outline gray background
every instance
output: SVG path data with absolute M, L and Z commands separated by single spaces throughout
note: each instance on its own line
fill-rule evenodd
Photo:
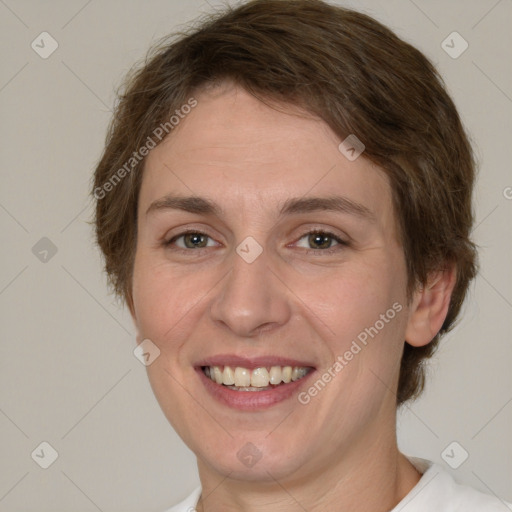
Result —
M 194 457 L 168 425 L 150 389 L 144 366 L 134 357 L 134 329 L 128 313 L 108 293 L 89 224 L 93 206 L 87 197 L 91 173 L 100 155 L 115 96 L 113 91 L 131 65 L 143 57 L 152 42 L 202 13 L 210 11 L 221 2 L 154 0 L 148 1 L 0 0 L 1 68 L 0 72 L 1 156 L 0 224 L 2 231 L 0 283 L 1 336 L 0 379 L 0 511 L 160 511 L 185 497 L 198 483 Z M 425 52 L 440 69 L 473 139 L 481 166 L 476 197 L 477 221 L 473 237 L 481 247 L 481 273 L 472 288 L 462 323 L 446 338 L 432 364 L 426 395 L 399 414 L 399 440 L 404 452 L 438 461 L 462 481 L 512 502 L 512 379 L 510 369 L 512 354 L 511 218 L 512 214 L 511 136 L 512 88 L 511 82 L 512 4 L 510 0 L 437 1 L 415 0 L 342 2 L 373 15 Z M 30 46 L 42 31 L 48 31 L 60 46 L 48 59 L 42 59 Z M 455 30 L 470 44 L 467 50 L 455 60 L 444 51 L 440 43 Z M 470 456 L 458 469 L 451 469 L 440 454 L 455 440 Z M 48 469 L 42 469 L 30 455 L 45 440 L 60 454 Z M 51 240 L 58 252 L 45 254 L 49 247 L 43 236 Z M 461 458 L 462 450 L 456 445 L 450 462 Z

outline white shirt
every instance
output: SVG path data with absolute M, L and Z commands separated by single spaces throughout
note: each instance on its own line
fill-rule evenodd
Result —
M 470 487 L 457 483 L 449 473 L 440 466 L 427 460 L 416 458 L 409 458 L 410 461 L 422 475 L 419 481 L 391 512 L 501 512 L 512 511 L 512 505 L 496 497 L 482 493 Z M 194 512 L 201 493 L 200 485 L 182 502 L 164 512 Z

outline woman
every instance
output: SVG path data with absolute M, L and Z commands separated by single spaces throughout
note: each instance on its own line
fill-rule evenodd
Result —
M 197 458 L 201 487 L 170 511 L 335 510 L 367 511 L 500 510 L 504 502 L 458 485 L 440 466 L 400 454 L 396 440 L 396 408 L 421 393 L 424 377 L 421 365 L 455 321 L 476 268 L 475 248 L 470 239 L 474 169 L 472 151 L 455 108 L 431 63 L 419 52 L 370 17 L 318 1 L 252 1 L 212 18 L 179 39 L 163 45 L 129 81 L 116 110 L 105 151 L 95 173 L 96 232 L 112 285 L 131 310 L 151 385 L 166 417 Z

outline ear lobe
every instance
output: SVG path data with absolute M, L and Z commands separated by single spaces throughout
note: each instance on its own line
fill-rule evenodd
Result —
M 446 269 L 436 272 L 430 276 L 427 284 L 416 291 L 410 309 L 409 318 L 405 335 L 405 339 L 409 345 L 418 347 L 426 345 L 434 338 L 441 328 L 448 312 L 451 297 L 456 281 L 456 268 L 454 264 L 450 264 Z

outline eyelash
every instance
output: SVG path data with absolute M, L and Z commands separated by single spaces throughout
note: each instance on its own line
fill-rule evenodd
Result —
M 298 241 L 308 235 L 318 234 L 325 235 L 337 242 L 338 244 L 333 247 L 325 249 L 306 249 L 306 254 L 314 253 L 331 254 L 335 253 L 343 247 L 347 247 L 349 244 L 330 231 L 329 230 L 313 229 L 302 234 L 298 239 Z M 174 236 L 170 239 L 163 242 L 164 247 L 170 248 L 175 241 L 188 234 L 195 234 L 204 236 L 211 238 L 208 234 L 193 229 L 189 229 Z M 172 250 L 184 253 L 190 253 L 191 251 L 198 252 L 202 249 L 207 249 L 207 247 L 194 249 L 190 248 L 173 248 Z

